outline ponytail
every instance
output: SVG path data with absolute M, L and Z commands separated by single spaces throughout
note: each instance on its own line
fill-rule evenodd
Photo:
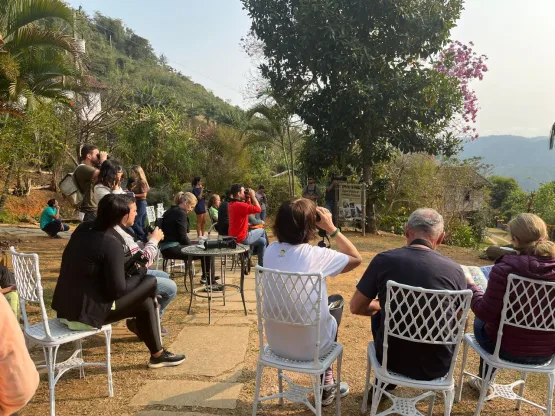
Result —
M 521 253 L 541 257 L 546 257 L 555 258 L 555 243 L 548 239 L 546 223 L 541 218 L 534 214 L 528 213 L 524 213 L 518 215 L 509 222 L 508 229 L 511 236 L 519 241 L 519 247 L 516 247 Z

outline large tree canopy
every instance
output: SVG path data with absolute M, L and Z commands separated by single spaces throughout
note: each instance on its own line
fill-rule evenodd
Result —
M 336 149 L 334 158 L 342 154 L 337 149 L 343 149 L 354 157 L 356 169 L 362 167 L 365 179 L 369 180 L 372 164 L 387 157 L 394 147 L 404 152 L 453 153 L 457 140 L 452 135 L 443 132 L 454 114 L 460 111 L 462 102 L 457 80 L 434 69 L 428 60 L 440 52 L 448 40 L 450 30 L 454 27 L 462 9 L 462 0 L 384 0 L 380 1 L 324 0 L 241 0 L 252 19 L 251 34 L 261 42 L 265 60 L 260 69 L 277 96 L 296 104 L 293 109 L 315 133 L 315 144 L 321 146 L 326 142 L 332 142 L 326 147 Z M 333 157 L 313 159 L 331 164 Z

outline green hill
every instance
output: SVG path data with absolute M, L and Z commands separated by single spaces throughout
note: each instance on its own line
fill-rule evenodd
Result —
M 149 41 L 136 34 L 121 20 L 108 17 L 96 12 L 94 16 L 88 16 L 80 12 L 77 16 L 77 36 L 86 40 L 86 52 L 85 65 L 89 73 L 97 79 L 112 88 L 119 88 L 125 91 L 125 103 L 143 106 L 172 106 L 183 111 L 192 116 L 202 115 L 209 119 L 224 123 L 232 123 L 242 116 L 242 110 L 229 104 L 170 66 L 165 57 L 156 55 Z

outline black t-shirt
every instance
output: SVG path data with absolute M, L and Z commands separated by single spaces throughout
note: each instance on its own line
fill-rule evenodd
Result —
M 12 286 L 16 284 L 15 279 L 13 275 L 6 266 L 0 265 L 0 288 L 6 288 Z
M 407 246 L 378 254 L 372 261 L 356 287 L 362 294 L 371 299 L 378 297 L 382 309 L 381 316 L 381 325 L 375 340 L 376 351 L 380 363 L 382 358 L 385 314 L 385 305 L 387 290 L 386 284 L 389 279 L 399 283 L 427 289 L 461 290 L 466 289 L 466 282 L 461 266 L 433 250 L 412 246 Z M 411 378 L 423 380 L 430 380 L 445 376 L 448 372 L 454 348 L 447 346 L 426 344 L 407 341 L 389 336 L 388 341 L 388 369 Z

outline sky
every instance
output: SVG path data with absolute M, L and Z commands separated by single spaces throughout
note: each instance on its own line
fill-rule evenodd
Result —
M 509 134 L 530 137 L 547 135 L 555 119 L 555 28 L 551 20 L 555 13 L 555 0 L 466 0 L 465 8 L 457 27 L 452 32 L 452 39 L 465 42 L 474 41 L 475 51 L 488 56 L 488 70 L 483 81 L 472 84 L 478 95 L 480 110 L 476 126 L 480 135 Z M 98 11 L 108 16 L 121 19 L 140 36 L 149 40 L 157 53 L 165 53 L 172 66 L 224 99 L 236 105 L 245 106 L 244 93 L 251 75 L 255 70 L 254 65 L 240 47 L 240 41 L 248 32 L 250 21 L 239 0 L 68 0 L 72 7 L 82 7 L 89 14 Z

